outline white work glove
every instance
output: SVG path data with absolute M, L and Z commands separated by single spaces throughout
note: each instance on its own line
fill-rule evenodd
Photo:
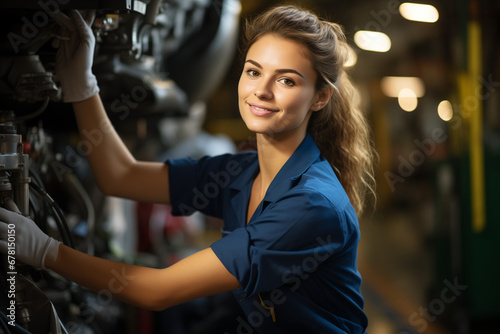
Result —
M 23 263 L 39 269 L 45 269 L 45 259 L 49 257 L 54 261 L 57 259 L 59 246 L 60 242 L 48 236 L 43 232 L 39 228 L 32 220 L 22 215 L 15 204 L 12 200 L 8 200 L 5 205 L 9 209 L 0 208 L 0 253 L 8 254 L 9 249 L 15 250 L 15 259 Z
M 69 13 L 70 17 L 59 11 L 53 18 L 61 27 L 61 32 L 59 38 L 54 44 L 58 49 L 56 56 L 56 73 L 61 84 L 63 97 L 63 102 L 78 102 L 89 98 L 99 92 L 99 89 L 95 75 L 92 72 L 92 68 L 95 44 L 95 38 L 90 27 L 95 17 L 95 11 L 86 11 L 83 16 L 78 10 L 71 10 Z

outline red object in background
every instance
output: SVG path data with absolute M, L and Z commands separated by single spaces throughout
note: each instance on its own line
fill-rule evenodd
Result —
M 163 204 L 146 203 L 138 202 L 136 208 L 138 235 L 138 252 L 154 253 L 153 241 L 151 239 L 151 232 L 153 228 L 157 232 L 159 224 L 163 225 L 161 229 L 164 233 L 164 237 L 168 239 L 168 237 L 177 234 L 185 229 L 185 221 L 183 217 L 174 217 L 171 213 L 171 206 Z M 152 226 L 152 224 L 158 225 L 158 226 Z

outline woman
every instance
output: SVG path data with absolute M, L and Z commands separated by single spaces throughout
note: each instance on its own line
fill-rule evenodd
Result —
M 136 200 L 171 204 L 175 215 L 189 214 L 197 210 L 224 219 L 223 238 L 201 251 L 165 269 L 146 268 L 92 257 L 65 246 L 43 234 L 31 220 L 4 209 L 0 209 L 0 221 L 16 224 L 18 260 L 36 267 L 46 268 L 95 291 L 106 291 L 121 300 L 146 308 L 159 310 L 200 297 L 232 290 L 247 317 L 238 319 L 238 333 L 363 333 L 367 325 L 360 288 L 361 280 L 356 264 L 359 229 L 356 211 L 361 215 L 366 190 L 372 191 L 372 163 L 374 154 L 370 145 L 367 125 L 354 103 L 356 99 L 355 92 L 343 69 L 348 48 L 339 26 L 319 19 L 314 14 L 293 6 L 275 7 L 254 20 L 246 26 L 247 48 L 245 62 L 238 88 L 240 113 L 247 127 L 256 133 L 257 151 L 192 160 L 188 159 L 173 160 L 166 163 L 140 162 L 134 159 L 111 126 L 100 100 L 96 81 L 90 70 L 94 41 L 88 24 L 77 11 L 71 13 L 73 21 L 60 14 L 57 19 L 71 34 L 69 41 L 62 41 L 57 60 L 65 101 L 72 102 L 82 137 L 96 131 L 104 135 L 102 141 L 91 149 L 88 158 L 98 184 L 105 194 Z M 6 224 L 0 224 L 2 237 L 6 235 Z M 2 239 L 3 252 L 7 247 Z

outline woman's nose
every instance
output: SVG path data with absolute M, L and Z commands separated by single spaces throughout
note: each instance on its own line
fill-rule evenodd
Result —
M 272 90 L 270 86 L 271 83 L 265 80 L 262 80 L 259 85 L 258 85 L 254 91 L 254 95 L 260 99 L 268 99 L 272 98 L 273 95 Z

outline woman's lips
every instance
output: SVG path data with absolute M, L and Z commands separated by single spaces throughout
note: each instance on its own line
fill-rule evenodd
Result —
M 267 116 L 274 113 L 278 111 L 278 110 L 273 109 L 269 109 L 263 106 L 248 104 L 252 113 L 257 116 Z

